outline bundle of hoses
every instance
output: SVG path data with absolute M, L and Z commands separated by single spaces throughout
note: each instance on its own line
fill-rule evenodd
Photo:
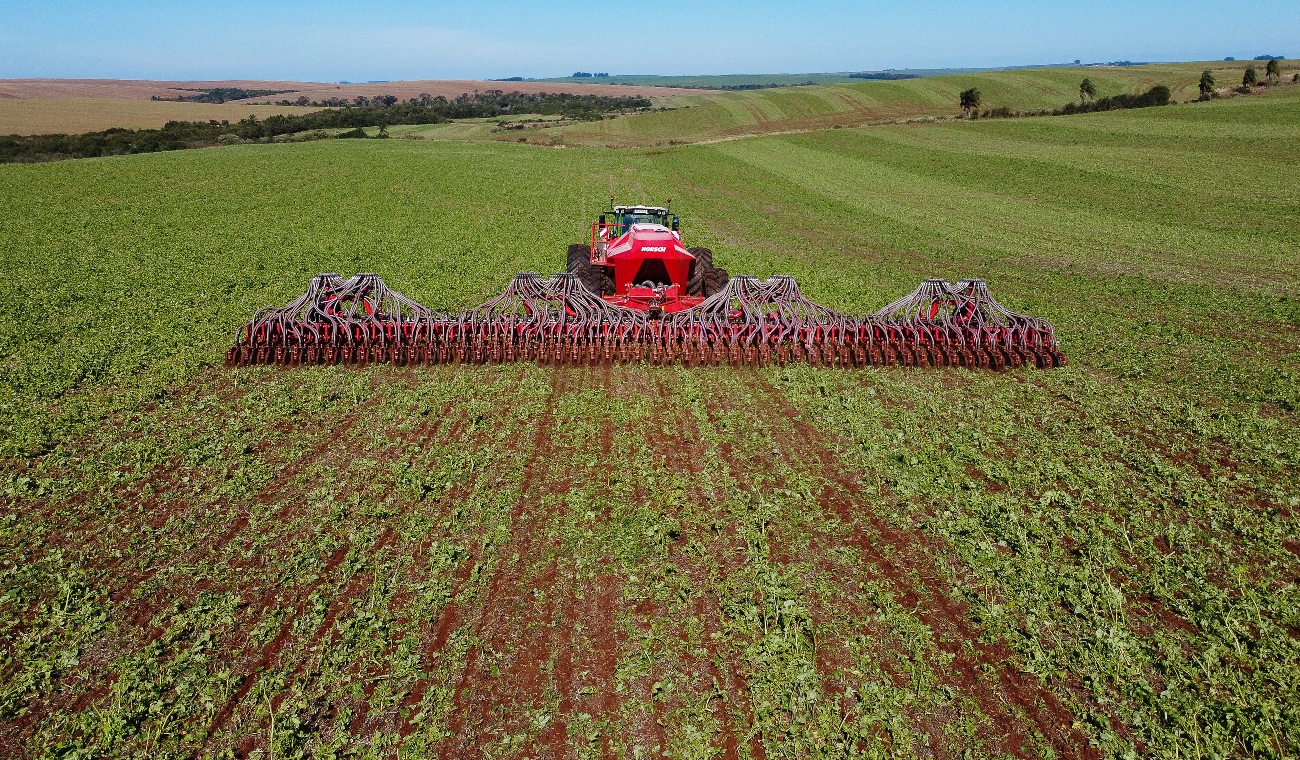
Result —
M 571 275 L 517 274 L 502 295 L 458 315 L 439 314 L 391 290 L 374 274 L 361 274 L 345 279 L 333 273 L 314 277 L 305 294 L 285 307 L 260 309 L 239 331 L 225 359 L 228 366 L 392 363 L 407 366 L 531 361 L 548 364 L 653 363 L 692 366 L 722 364 L 754 366 L 803 362 L 818 366 L 859 367 L 871 365 L 960 366 L 998 370 L 1025 365 L 1046 369 L 1066 363 L 1048 321 L 1012 312 L 996 302 L 982 280 L 962 280 L 954 285 L 939 279 L 927 280 L 912 293 L 870 316 L 849 317 L 804 298 L 793 278 L 779 275 L 765 281 L 745 276 L 734 277 L 724 289 L 688 310 L 657 315 L 607 303 Z

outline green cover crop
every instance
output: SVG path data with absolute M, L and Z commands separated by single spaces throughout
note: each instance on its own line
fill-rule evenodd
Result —
M 422 757 L 463 755 L 617 757 L 1290 757 L 1300 753 L 1300 319 L 1292 282 L 1300 248 L 1300 99 L 1292 90 L 1230 101 L 1059 118 L 844 129 L 665 149 L 545 149 L 509 143 L 375 140 L 248 146 L 0 168 L 0 431 L 0 745 L 8 755 L 43 757 Z M 446 312 L 484 301 L 519 271 L 554 272 L 608 197 L 673 198 L 686 236 L 734 273 L 795 275 L 808 296 L 849 314 L 869 311 L 928 277 L 983 276 L 1007 306 L 1053 320 L 1071 365 L 1049 373 L 900 370 L 456 367 L 224 371 L 219 365 L 236 328 L 259 306 L 289 302 L 318 271 L 376 271 L 397 290 Z

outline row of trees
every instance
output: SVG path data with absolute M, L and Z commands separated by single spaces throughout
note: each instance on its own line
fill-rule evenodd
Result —
M 151 100 L 160 101 L 189 102 L 219 104 L 237 100 L 294 92 L 293 90 L 252 90 L 240 88 L 213 88 L 204 90 L 188 90 L 199 94 L 193 95 L 185 95 L 174 98 L 164 98 L 152 95 Z
M 308 102 L 303 98 L 293 101 L 280 101 L 279 105 L 299 105 L 335 109 L 385 109 L 394 120 L 388 124 L 434 123 L 425 121 L 405 121 L 400 119 L 418 118 L 418 114 L 435 114 L 446 119 L 495 117 L 517 113 L 532 113 L 544 115 L 561 115 L 573 119 L 596 118 L 604 114 L 652 107 L 649 99 L 641 97 L 617 97 L 560 93 L 525 93 L 491 90 L 461 95 L 451 99 L 426 93 L 402 102 L 394 95 L 358 96 L 350 100 L 337 98 Z
M 1042 111 L 1025 114 L 1012 111 L 1005 107 L 986 112 L 984 117 L 1003 118 L 1030 115 L 1062 115 L 1113 110 L 1162 106 L 1170 102 L 1173 92 L 1167 87 L 1159 85 L 1140 95 L 1120 94 L 1097 99 L 1097 89 L 1090 79 L 1084 79 L 1079 88 L 1080 100 L 1078 104 L 1071 102 L 1059 109 L 1051 111 Z M 970 88 L 960 93 L 959 100 L 960 107 L 967 116 L 979 115 L 979 110 L 982 104 L 982 95 L 977 88 Z
M 1207 69 L 1202 72 L 1199 84 L 1199 89 L 1202 99 L 1207 99 L 1212 96 L 1216 85 L 1215 79 L 1211 70 Z M 1273 57 L 1267 61 L 1265 69 L 1266 82 L 1271 85 L 1275 85 L 1280 82 L 1282 73 L 1279 59 Z M 1253 65 L 1246 67 L 1241 84 L 1245 87 L 1253 87 L 1259 84 L 1259 78 L 1258 69 Z
M 1052 113 L 1060 115 L 1096 111 L 1164 105 L 1170 103 L 1171 91 L 1167 87 L 1157 86 L 1141 96 L 1123 94 L 1097 100 L 1097 88 L 1090 78 L 1084 78 L 1079 87 L 1079 105 L 1070 104 Z M 977 114 L 982 102 L 982 95 L 976 87 L 961 92 L 959 99 L 960 105 L 966 115 Z M 1279 84 L 1282 74 L 1279 58 L 1268 58 L 1265 70 L 1266 82 L 1270 84 Z M 1212 72 L 1207 68 L 1201 75 L 1199 89 L 1202 99 L 1208 99 L 1213 94 L 1216 82 Z M 1259 83 L 1258 71 L 1254 65 L 1249 65 L 1245 71 L 1243 78 L 1243 86 L 1252 87 Z M 1012 114 L 1009 109 L 1003 108 L 998 113 Z M 1300 74 L 1295 80 L 1300 81 Z

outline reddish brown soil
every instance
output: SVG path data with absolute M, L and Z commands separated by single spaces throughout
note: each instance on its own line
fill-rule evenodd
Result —
M 466 608 L 453 601 L 436 627 L 426 650 L 431 656 L 445 646 L 449 633 L 464 624 L 475 642 L 455 686 L 453 711 L 448 728 L 452 736 L 440 744 L 440 757 L 462 757 L 507 732 L 529 736 L 524 755 L 541 758 L 567 758 L 572 741 L 568 730 L 576 713 L 588 713 L 595 721 L 616 720 L 619 706 L 613 695 L 618 642 L 614 617 L 623 580 L 612 574 L 599 574 L 594 586 L 576 581 L 572 565 L 562 556 L 554 556 L 547 544 L 547 525 L 554 516 L 541 508 L 540 500 L 566 494 L 576 479 L 590 474 L 569 466 L 557 466 L 554 433 L 561 425 L 555 418 L 556 399 L 592 378 L 578 379 L 579 371 L 558 371 L 550 376 L 553 384 L 546 410 L 534 424 L 534 433 L 528 450 L 520 496 L 510 510 L 511 542 L 497 550 L 485 574 L 490 577 L 477 605 Z M 528 720 L 535 714 L 547 714 L 551 720 L 539 729 Z M 601 749 L 608 753 L 607 736 L 601 735 Z M 583 632 L 574 631 L 581 620 Z
M 729 759 L 739 758 L 739 746 L 755 721 L 742 665 L 735 648 L 720 649 L 715 634 L 721 634 L 719 622 L 722 618 L 720 599 L 714 594 L 701 594 L 691 600 L 691 615 L 703 625 L 702 642 L 707 652 L 706 658 L 693 664 L 706 670 L 707 682 L 712 683 L 718 698 L 711 706 L 721 726 L 721 757 Z M 693 417 L 682 417 L 676 407 L 676 397 L 661 378 L 654 390 L 658 403 L 659 417 L 650 424 L 662 441 L 659 450 L 663 452 L 665 469 L 674 472 L 690 473 L 690 480 L 698 485 L 689 497 L 696 504 L 718 503 L 718 495 L 702 487 L 707 452 L 700 429 Z M 709 588 L 705 558 L 709 558 L 726 568 L 736 569 L 740 563 L 742 545 L 733 530 L 722 534 L 696 537 L 707 542 L 708 553 L 699 558 L 675 551 L 681 540 L 668 547 L 675 568 L 690 580 L 692 588 Z M 754 735 L 747 740 L 750 756 L 756 758 L 766 757 L 760 736 Z
M 0 98 L 85 99 L 113 98 L 147 100 L 152 97 L 169 98 L 196 95 L 194 91 L 217 88 L 238 88 L 250 90 L 294 90 L 290 93 L 231 102 L 242 103 L 271 103 L 284 99 L 294 100 L 303 95 L 316 102 L 332 98 L 352 99 L 359 96 L 394 95 L 404 100 L 426 94 L 451 98 L 478 91 L 499 90 L 529 94 L 545 92 L 601 95 L 658 97 L 705 91 L 680 88 L 648 87 L 624 85 L 528 82 L 496 82 L 476 80 L 420 80 L 366 84 L 338 84 L 272 80 L 179 81 L 65 79 L 0 79 Z

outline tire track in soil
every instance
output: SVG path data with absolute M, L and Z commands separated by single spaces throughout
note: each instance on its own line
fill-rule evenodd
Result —
M 669 724 L 666 713 L 670 699 L 661 699 L 655 693 L 654 684 L 668 679 L 672 674 L 661 657 L 656 656 L 644 674 L 633 682 L 640 691 L 641 701 L 650 708 L 634 721 L 634 736 L 645 740 L 648 746 L 658 747 L 661 755 L 669 750 L 665 728 Z M 668 419 L 665 413 L 663 384 L 651 374 L 657 370 L 646 371 L 639 367 L 620 374 L 620 392 L 611 396 L 612 399 L 652 397 L 657 400 L 646 423 L 634 423 L 635 435 L 644 437 L 644 430 L 651 430 L 666 443 L 674 434 L 675 422 Z M 663 619 L 672 613 L 667 604 L 654 600 L 647 599 L 631 603 L 630 608 L 635 614 L 635 623 L 639 630 L 646 632 L 653 630 L 655 621 Z M 658 508 L 652 502 L 653 493 L 638 485 L 634 490 L 633 503 L 650 510 Z M 669 470 L 667 463 L 676 451 L 661 451 L 655 447 L 646 447 L 652 461 L 657 453 L 662 461 L 651 463 L 662 470 Z M 634 451 L 627 454 L 634 457 L 641 455 Z M 642 642 L 639 646 L 643 653 L 647 650 Z M 611 428 L 611 450 L 614 433 Z M 652 647 L 649 653 L 657 656 Z M 673 517 L 680 517 L 679 510 Z M 693 462 L 687 467 L 696 467 Z M 624 387 L 628 393 L 621 392 Z
M 653 684 L 664 676 L 662 666 L 657 661 L 640 677 L 629 683 L 630 687 L 637 689 L 642 702 L 651 708 L 636 714 L 629 723 L 620 720 L 614 723 L 621 727 L 626 725 L 631 731 L 624 746 L 631 746 L 645 742 L 642 746 L 658 747 L 662 751 L 666 749 L 664 706 L 654 695 Z M 627 397 L 643 398 L 654 394 L 640 368 L 620 369 L 616 378 L 614 367 L 606 365 L 603 377 L 604 396 L 610 404 L 622 404 Z M 649 621 L 663 618 L 668 612 L 665 606 L 648 600 L 632 602 L 623 599 L 624 593 L 619 593 L 619 605 L 632 613 L 637 629 L 648 632 L 653 626 Z M 600 450 L 604 461 L 613 461 L 616 431 L 613 419 L 607 416 L 602 421 L 600 436 Z M 654 414 L 648 423 L 632 422 L 630 427 L 638 437 L 643 437 L 646 429 L 662 431 L 662 414 Z M 616 645 L 612 662 L 608 665 L 611 673 L 617 672 L 618 645 L 628 645 L 626 634 L 620 632 L 615 635 Z M 633 502 L 641 507 L 646 505 L 647 493 L 639 486 L 634 489 Z M 608 630 L 617 631 L 617 617 L 611 612 Z M 613 695 L 612 677 L 606 689 L 598 693 Z M 611 510 L 606 507 L 603 519 L 611 518 Z M 603 746 L 608 746 L 608 737 L 602 737 Z M 615 707 L 614 714 L 621 712 Z
M 774 453 L 764 445 L 760 451 L 739 450 L 728 440 L 718 444 L 719 457 L 725 464 L 738 489 L 753 496 L 761 495 L 755 487 L 746 484 L 758 481 L 761 474 L 777 488 L 793 486 L 774 467 L 756 468 L 753 463 L 770 461 Z M 833 537 L 815 529 L 810 534 L 810 556 L 824 558 L 814 564 L 814 574 L 819 564 L 825 577 L 839 577 L 843 591 L 834 601 L 842 608 L 850 608 L 854 618 L 860 620 L 869 613 L 856 599 L 854 582 L 857 576 L 835 567 L 825 558 L 837 544 Z M 851 663 L 853 658 L 843 637 L 829 638 L 822 632 L 817 639 L 815 658 L 824 693 L 836 698 L 831 676 L 835 669 L 834 662 Z M 902 649 L 905 645 L 888 630 L 857 629 L 857 633 L 870 636 L 879 657 L 877 664 L 896 689 L 906 688 L 910 680 L 898 666 L 898 658 L 889 651 L 889 645 Z M 719 417 L 718 411 L 754 410 L 752 399 L 737 397 L 733 390 L 719 392 L 717 410 L 708 410 L 709 423 L 716 429 L 725 429 L 725 424 Z M 943 743 L 942 722 L 933 714 L 912 717 L 920 729 L 931 738 L 929 748 L 940 758 L 947 756 Z M 768 527 L 770 561 L 782 565 L 798 562 L 799 558 L 787 553 L 781 537 L 784 525 L 774 524 Z M 819 599 L 815 595 L 808 604 L 814 621 L 832 619 L 831 613 L 821 607 Z M 854 716 L 856 704 L 848 705 L 841 694 L 836 700 L 844 720 Z M 734 557 L 744 553 L 745 545 L 733 541 L 733 549 L 722 556 Z M 781 439 L 770 426 L 764 441 L 778 446 Z M 879 737 L 887 744 L 892 743 L 892 737 L 886 734 Z M 789 461 L 798 461 L 787 452 L 784 458 Z
M 543 689 L 541 669 L 546 651 L 556 652 L 553 619 L 556 594 L 548 593 L 539 611 L 524 598 L 523 588 L 530 562 L 536 554 L 545 516 L 529 506 L 539 501 L 537 490 L 547 493 L 565 492 L 570 487 L 547 468 L 553 440 L 557 400 L 569 390 L 571 374 L 563 368 L 550 369 L 552 386 L 536 428 L 523 469 L 519 497 L 510 509 L 511 541 L 497 552 L 497 566 L 479 603 L 471 610 L 449 609 L 438 629 L 448 631 L 435 637 L 445 643 L 456 619 L 465 616 L 473 641 L 453 693 L 448 725 L 449 738 L 442 740 L 438 757 L 455 758 L 472 754 L 485 738 L 482 732 L 505 727 L 498 724 L 483 725 L 502 708 L 523 710 L 541 698 Z M 545 756 L 562 757 L 566 749 L 567 725 L 559 716 L 539 740 L 544 742 Z M 544 569 L 536 586 L 543 588 L 549 579 L 553 591 L 558 572 L 554 559 Z M 508 656 L 502 667 L 492 663 L 483 664 L 485 648 Z M 520 559 L 515 563 L 508 561 L 515 553 Z M 533 627 L 543 630 L 529 635 Z
M 979 640 L 984 632 L 971 620 L 968 605 L 947 595 L 948 586 L 932 557 L 951 554 L 951 548 L 919 531 L 897 529 L 856 496 L 860 487 L 856 478 L 838 459 L 831 439 L 801 418 L 799 410 L 761 375 L 756 373 L 747 378 L 755 393 L 767 399 L 787 424 L 790 437 L 772 436 L 788 460 L 807 462 L 825 484 L 818 499 L 824 508 L 836 515 L 852 532 L 852 540 L 864 558 L 883 571 L 901 605 L 915 609 L 917 617 L 933 631 L 935 647 L 954 657 L 946 679 L 947 683 L 975 699 L 985 716 L 1004 733 L 1003 751 L 1027 758 L 1022 748 L 1032 746 L 1024 722 L 1027 718 L 1060 757 L 1100 758 L 1100 754 L 1080 731 L 1071 727 L 1075 717 L 1036 677 L 1013 667 L 1014 654 L 1005 642 L 986 644 Z M 965 652 L 964 645 L 974 649 L 973 659 Z M 919 580 L 919 588 L 909 575 Z
M 148 598 L 123 605 L 115 605 L 110 612 L 110 625 L 121 625 L 125 630 L 111 639 L 113 652 L 103 653 L 59 675 L 58 682 L 94 684 L 80 693 L 57 694 L 57 684 L 44 692 L 47 700 L 42 704 L 29 704 L 27 710 L 12 727 L 21 734 L 26 733 L 53 713 L 82 710 L 106 695 L 117 678 L 110 673 L 107 679 L 93 679 L 87 675 L 121 657 L 131 648 L 150 643 L 162 633 L 159 629 L 148 631 L 141 629 L 158 610 L 178 600 L 188 604 L 199 592 L 214 590 L 210 583 L 202 588 L 188 588 L 177 595 L 164 588 Z M 106 591 L 102 599 L 112 604 L 125 600 L 134 589 L 168 570 L 220 555 L 248 524 L 248 514 L 240 514 L 215 542 L 203 542 L 201 536 L 194 539 L 192 548 L 166 562 L 152 564 L 144 571 L 129 577 L 122 587 Z M 282 491 L 294 476 L 342 437 L 362 413 L 386 396 L 382 392 L 373 395 L 344 417 L 345 422 L 287 469 L 281 471 L 253 500 L 258 503 L 268 503 L 268 490 Z M 101 575 L 108 576 L 136 557 L 124 550 L 122 559 L 99 565 Z M 270 604 L 267 598 L 256 604 L 254 618 L 245 627 L 255 625 Z M 224 498 L 213 505 L 222 504 L 227 511 L 238 504 Z M 174 512 L 189 500 L 178 500 Z M 211 561 L 205 561 L 202 566 L 216 566 Z
M 749 103 L 745 103 L 744 106 L 749 114 L 755 119 L 755 126 L 764 126 L 770 123 L 771 119 L 766 114 L 757 104 Z
M 566 493 L 584 475 L 585 465 L 556 465 L 555 460 L 570 453 L 555 448 L 558 406 L 565 395 L 599 386 L 608 397 L 612 375 L 609 369 L 563 367 L 551 369 L 552 388 L 536 426 L 523 470 L 519 497 L 510 509 L 511 541 L 497 551 L 497 568 L 476 605 L 467 608 L 458 601 L 440 618 L 429 650 L 440 651 L 452 631 L 465 624 L 477 645 L 470 648 L 452 696 L 452 709 L 448 723 L 449 738 L 436 748 L 442 758 L 469 755 L 503 731 L 530 733 L 523 721 L 530 708 L 544 710 L 550 689 L 559 695 L 556 713 L 522 752 L 541 758 L 561 758 L 570 756 L 569 728 L 574 715 L 585 712 L 596 723 L 617 717 L 619 705 L 614 693 L 618 640 L 611 636 L 623 579 L 609 574 L 598 574 L 594 584 L 578 581 L 578 569 L 566 558 L 554 558 L 539 565 L 535 558 L 549 553 L 544 531 L 554 516 L 536 508 L 542 497 Z M 602 429 L 595 443 L 602 455 L 609 451 L 613 432 Z M 609 739 L 602 730 L 601 752 L 609 756 Z M 581 639 L 574 635 L 579 621 L 585 628 Z M 506 561 L 516 553 L 520 558 L 517 563 Z
M 548 591 L 547 600 L 558 607 L 560 614 L 550 637 L 552 650 L 540 654 L 553 654 L 556 658 L 552 684 L 559 696 L 557 719 L 542 730 L 537 739 L 538 749 L 547 750 L 541 755 L 558 759 L 569 755 L 569 725 L 575 714 L 586 713 L 596 723 L 617 717 L 619 704 L 613 699 L 618 645 L 614 622 L 615 601 L 622 596 L 623 579 L 608 573 L 597 574 L 593 585 L 578 579 L 578 567 L 565 562 L 567 572 L 552 591 L 544 582 L 535 586 Z M 607 366 L 597 382 L 592 382 L 592 370 L 561 370 L 577 377 L 579 391 L 596 384 L 608 398 L 610 373 Z M 598 463 L 607 461 L 608 443 L 604 423 L 596 443 L 601 456 L 596 459 Z M 608 731 L 602 731 L 599 740 L 602 756 L 610 757 Z M 558 482 L 567 491 L 575 473 L 571 470 L 564 473 Z M 575 634 L 578 623 L 583 625 L 582 644 L 575 644 Z M 610 558 L 605 554 L 596 565 L 608 567 Z M 576 475 L 586 480 L 590 475 L 588 467 Z M 590 698 L 581 693 L 586 686 L 594 690 Z
M 389 453 L 405 453 L 405 460 L 409 465 L 423 454 L 417 443 L 437 437 L 446 421 L 453 420 L 449 430 L 440 440 L 456 440 L 464 431 L 464 416 L 452 416 L 453 401 L 445 402 L 439 414 L 430 416 L 414 428 L 397 435 L 395 442 L 377 457 L 382 462 L 389 463 L 395 460 Z M 392 710 L 393 715 L 370 716 L 367 701 L 373 693 L 377 680 L 388 674 L 388 670 L 356 672 L 352 667 L 353 679 L 347 682 L 365 681 L 364 696 L 360 699 L 338 694 L 327 694 L 324 698 L 328 704 L 328 717 L 332 721 L 340 701 L 351 702 L 357 709 L 349 729 L 350 734 L 397 727 L 401 704 Z M 359 571 L 340 593 L 332 597 L 328 613 L 307 644 L 308 649 L 328 634 L 331 642 L 321 650 L 327 653 L 339 635 L 335 625 L 340 618 L 344 619 L 362 593 L 376 578 L 375 574 Z M 379 554 L 394 544 L 395 535 L 391 526 L 407 516 L 416 503 L 412 501 L 398 514 L 387 519 L 390 524 L 381 536 L 387 535 L 389 540 L 377 542 L 367 554 L 370 559 L 377 560 Z M 310 658 L 303 658 L 296 663 L 292 673 L 286 678 L 286 688 L 279 691 L 272 700 L 274 709 L 290 695 L 296 683 L 294 679 L 303 672 Z M 474 430 L 468 440 L 461 441 L 458 448 L 477 452 L 489 432 L 487 426 Z M 419 557 L 426 554 L 435 537 L 428 536 L 416 551 L 407 573 L 418 572 Z M 457 484 L 435 504 L 439 510 L 445 510 L 455 504 L 459 488 Z M 505 395 L 512 398 L 523 381 L 523 374 L 518 372 L 508 386 Z M 301 596 L 285 625 L 291 627 L 293 620 L 302 613 L 302 597 Z M 244 739 L 239 746 L 250 752 L 262 744 L 259 738 L 251 741 Z M 395 487 L 390 482 L 379 502 L 387 499 Z M 252 672 L 262 672 L 269 662 Z M 390 608 L 396 597 L 389 602 Z
M 420 637 L 421 664 L 425 674 L 444 649 L 451 635 L 463 623 L 462 598 L 473 571 L 481 557 L 477 549 L 463 546 L 467 555 L 457 565 L 448 594 L 448 601 L 432 623 L 423 626 Z M 422 702 L 427 692 L 429 681 L 427 676 L 419 678 L 411 689 L 395 706 L 392 727 L 402 741 L 415 732 L 417 726 L 412 722 L 416 709 Z M 510 401 L 515 398 L 527 373 L 520 370 L 502 396 L 507 402 L 503 407 L 512 408 Z M 440 506 L 450 506 L 458 502 L 465 494 L 460 484 L 455 484 L 441 500 Z M 473 433 L 467 449 L 477 452 L 489 433 L 486 426 Z M 517 445 L 520 437 L 514 435 L 503 448 L 503 459 L 522 454 L 522 446 Z M 480 525 L 479 532 L 463 532 L 457 535 L 457 545 L 463 545 L 469 539 L 483 537 Z M 425 554 L 435 538 L 427 537 L 419 552 Z M 421 565 L 418 559 L 410 565 L 413 572 L 418 572 Z M 400 716 L 404 711 L 410 713 L 404 718 Z M 449 534 L 440 538 L 451 538 Z M 459 429 L 459 422 L 453 431 Z
M 693 598 L 691 611 L 704 627 L 702 641 L 707 653 L 705 665 L 714 688 L 722 692 L 722 707 L 716 712 L 722 735 L 722 746 L 714 746 L 724 760 L 737 760 L 743 734 L 737 730 L 733 710 L 749 730 L 754 726 L 754 717 L 747 684 L 742 674 L 743 666 L 736 658 L 737 652 L 730 648 L 725 659 L 719 651 L 717 642 L 721 635 L 722 607 L 720 597 L 713 593 L 701 593 Z M 658 410 L 656 419 L 649 427 L 658 431 L 664 442 L 660 449 L 665 455 L 665 465 L 668 471 L 688 473 L 694 483 L 701 484 L 708 453 L 699 425 L 692 414 L 681 414 L 670 422 Z M 677 552 L 675 543 L 669 545 L 669 559 L 678 570 L 689 579 L 692 589 L 705 589 L 711 586 L 707 569 L 688 555 Z M 722 535 L 708 541 L 709 556 L 727 573 L 739 570 L 735 542 Z M 683 409 L 680 396 L 672 392 L 660 377 L 655 384 L 656 410 Z M 701 487 L 690 492 L 691 501 L 701 505 L 718 502 L 716 484 L 706 493 Z M 750 735 L 748 746 L 751 757 L 761 760 L 767 756 L 758 735 L 746 730 Z M 705 412 L 716 429 L 716 420 L 706 406 Z M 679 509 L 673 516 L 684 524 Z M 719 669 L 718 662 L 723 663 L 726 673 Z

